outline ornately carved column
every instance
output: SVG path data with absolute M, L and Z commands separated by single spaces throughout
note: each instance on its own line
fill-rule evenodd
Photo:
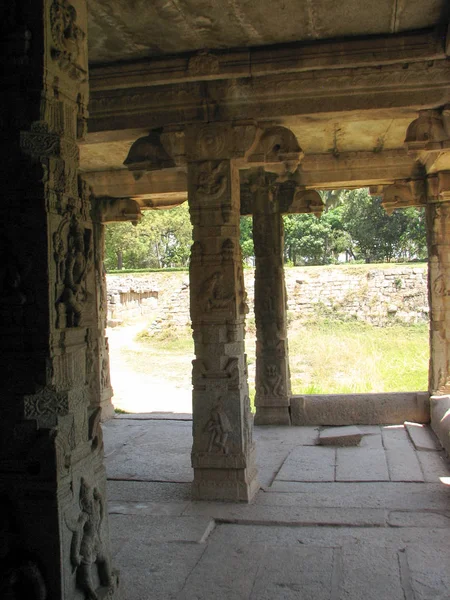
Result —
M 441 395 L 450 394 L 450 172 L 441 172 L 436 175 L 428 178 L 429 196 L 426 210 L 427 218 L 427 234 L 429 261 L 429 294 L 430 316 L 430 353 L 429 386 L 430 392 L 434 395 Z
M 84 134 L 87 112 L 87 16 L 85 0 L 35 0 L 31 2 L 12 2 L 0 10 L 3 38 L 1 107 L 2 144 L 0 219 L 0 350 L 3 369 L 0 386 L 0 589 L 4 596 L 48 599 L 118 598 L 117 574 L 111 569 L 100 420 L 99 345 L 96 299 L 100 258 L 97 254 L 89 190 L 78 177 L 79 155 L 77 142 Z
M 196 358 L 193 363 L 193 437 L 192 462 L 194 470 L 193 494 L 195 498 L 209 500 L 249 501 L 258 489 L 252 433 L 253 426 L 248 393 L 246 358 L 244 351 L 244 323 L 247 310 L 239 238 L 240 208 L 240 182 L 236 160 L 242 158 L 255 133 L 254 126 L 233 127 L 227 124 L 215 124 L 186 130 L 186 151 L 188 163 L 188 197 L 193 228 L 193 242 L 190 269 L 190 307 Z
M 255 288 L 256 354 L 256 393 L 255 402 L 256 408 L 255 425 L 290 425 L 289 407 L 291 394 L 287 334 L 286 307 L 286 296 L 283 253 L 284 249 L 284 238 L 283 219 L 278 202 L 277 193 L 276 175 L 266 172 L 261 167 L 252 174 L 249 182 L 253 197 L 253 236 L 255 252 Z

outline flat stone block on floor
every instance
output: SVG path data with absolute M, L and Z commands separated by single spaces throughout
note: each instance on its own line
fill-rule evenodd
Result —
M 337 454 L 336 467 L 336 481 L 389 481 L 389 474 L 387 465 L 385 451 L 377 449 L 358 447 L 356 448 L 339 448 L 336 450 Z
M 442 449 L 442 447 L 429 426 L 417 423 L 405 422 L 405 428 L 416 450 L 427 451 L 438 451 Z
M 319 435 L 319 445 L 330 446 L 337 446 L 341 447 L 350 446 L 355 446 L 359 445 L 363 434 L 357 427 L 353 426 L 345 427 L 328 428 L 321 431 Z
M 277 481 L 334 481 L 335 477 L 335 471 L 336 449 L 316 446 L 314 447 L 299 447 L 294 449 L 288 456 L 275 479 Z

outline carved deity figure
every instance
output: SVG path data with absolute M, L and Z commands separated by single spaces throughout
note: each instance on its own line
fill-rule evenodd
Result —
M 214 448 L 217 448 L 219 452 L 227 456 L 229 452 L 228 443 L 228 438 L 229 434 L 232 430 L 230 422 L 223 409 L 223 402 L 220 396 L 211 410 L 209 419 L 205 427 L 205 431 L 210 433 L 208 448 L 207 452 L 212 452 Z
M 221 272 L 217 271 L 210 276 L 203 284 L 198 297 L 200 304 L 204 312 L 210 312 L 214 310 L 220 310 L 227 309 L 234 298 L 234 295 L 226 292 L 224 286 L 223 279 L 223 275 Z
M 58 317 L 58 325 L 60 328 L 64 327 L 64 316 L 67 327 L 76 327 L 80 325 L 83 308 L 87 299 L 87 293 L 85 287 L 87 273 L 92 261 L 92 251 L 89 237 L 85 235 L 85 231 L 77 221 L 73 220 L 69 229 L 67 252 L 63 264 L 59 264 L 58 267 L 63 274 L 63 281 L 64 289 L 57 303 Z
M 76 573 L 77 586 L 84 592 L 86 600 L 98 600 L 99 596 L 94 586 L 93 569 L 97 567 L 100 585 L 113 590 L 115 584 L 106 553 L 103 547 L 101 536 L 101 530 L 104 512 L 103 501 L 97 488 L 92 489 L 82 477 L 81 481 L 79 501 L 81 511 L 73 535 L 71 547 L 71 561 Z

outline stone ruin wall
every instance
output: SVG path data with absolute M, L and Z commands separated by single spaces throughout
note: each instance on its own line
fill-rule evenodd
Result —
M 394 322 L 415 323 L 428 322 L 427 267 L 403 267 L 399 266 L 383 269 L 360 266 L 348 269 L 340 267 L 311 268 L 305 267 L 289 268 L 285 270 L 289 314 L 291 318 L 307 320 L 317 315 L 359 320 L 381 326 Z M 108 324 L 114 325 L 126 320 L 155 317 L 151 328 L 156 330 L 168 325 L 185 326 L 189 324 L 189 275 L 184 272 L 167 273 L 150 273 L 143 276 L 131 275 L 107 275 L 108 303 Z M 254 269 L 246 269 L 244 275 L 250 311 L 246 319 L 253 319 L 253 293 Z

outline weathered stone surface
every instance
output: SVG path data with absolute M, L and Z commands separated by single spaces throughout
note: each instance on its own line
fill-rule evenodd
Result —
M 448 510 L 450 495 L 450 486 L 445 486 L 441 484 L 427 484 L 387 482 L 358 482 L 308 483 L 280 481 L 275 481 L 271 487 L 263 493 L 259 494 L 255 501 L 258 505 L 276 505 L 285 506 L 294 505 L 302 507 L 314 506 L 319 507 L 345 507 L 401 509 L 414 511 L 426 508 L 430 510 Z
M 350 426 L 348 427 L 342 427 L 323 429 L 319 435 L 319 445 L 343 447 L 341 446 L 358 446 L 364 434 L 356 427 Z
M 333 448 L 323 448 L 318 446 L 316 447 L 300 447 L 293 450 L 284 462 L 274 481 L 329 481 L 334 481 L 335 477 L 335 472 L 336 450 Z
M 383 450 L 360 447 L 354 448 L 338 448 L 336 451 L 336 473 L 335 477 L 336 481 L 389 481 L 389 474 L 385 454 Z
M 448 455 L 450 455 L 450 396 L 447 395 L 443 396 L 432 396 L 430 400 L 431 421 L 431 425 L 441 444 L 445 449 Z
M 373 394 L 317 395 L 292 396 L 291 401 L 291 416 L 293 425 L 330 425 L 339 426 L 364 424 L 368 425 L 404 423 L 405 419 L 420 423 L 429 423 L 429 396 L 425 393 L 388 393 Z
M 427 452 L 421 451 L 416 453 L 421 465 L 425 481 L 428 482 L 435 483 L 442 482 L 442 478 L 448 480 L 450 476 L 450 467 L 448 459 L 444 452 Z
M 429 451 L 440 451 L 442 447 L 430 428 L 426 427 L 422 424 L 405 422 L 405 426 L 406 430 L 416 450 Z

